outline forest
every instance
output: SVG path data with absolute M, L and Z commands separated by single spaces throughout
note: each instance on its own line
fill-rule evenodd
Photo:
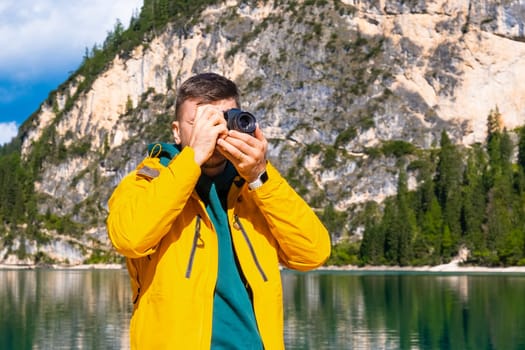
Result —
M 512 139 L 511 134 L 501 126 L 501 115 L 496 107 L 487 118 L 488 135 L 485 144 L 476 144 L 464 149 L 452 143 L 446 131 L 441 133 L 440 147 L 409 163 L 404 155 L 398 159 L 399 169 L 397 195 L 386 200 L 381 206 L 374 202 L 367 203 L 364 210 L 365 228 L 361 242 L 342 241 L 335 246 L 329 264 L 385 265 L 406 266 L 435 265 L 449 262 L 458 252 L 460 248 L 469 249 L 468 264 L 487 266 L 508 266 L 525 265 L 525 126 L 517 131 L 517 144 Z M 417 189 L 409 191 L 407 183 L 407 173 L 417 173 Z

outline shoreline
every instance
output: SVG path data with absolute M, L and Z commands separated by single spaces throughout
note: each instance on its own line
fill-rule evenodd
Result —
M 385 265 L 377 266 L 370 265 L 361 267 L 355 265 L 333 266 L 322 266 L 312 271 L 325 272 L 371 272 L 375 273 L 388 272 L 441 273 L 502 273 L 525 274 L 525 266 L 494 267 L 463 265 L 458 262 L 454 261 L 450 263 L 433 266 L 389 266 Z M 0 270 L 31 270 L 38 269 L 61 270 L 126 270 L 126 266 L 122 264 L 90 264 L 68 265 L 50 264 L 46 265 L 28 264 L 4 264 L 0 263 Z M 282 270 L 290 270 L 283 267 Z
M 61 270 L 111 270 L 126 269 L 125 265 L 119 264 L 88 264 L 70 265 L 48 264 L 0 264 L 0 270 L 31 270 L 38 269 Z
M 525 274 L 525 266 L 494 267 L 482 266 L 463 265 L 457 262 L 450 262 L 452 263 L 432 266 L 405 266 L 407 267 L 399 266 L 365 266 L 361 267 L 353 265 L 339 266 L 325 266 L 318 268 L 319 271 L 364 272 L 405 272 L 428 273 L 502 273 Z

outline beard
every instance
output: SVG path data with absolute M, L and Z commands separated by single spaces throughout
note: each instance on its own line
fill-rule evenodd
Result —
M 218 168 L 225 165 L 227 160 L 219 151 L 215 150 L 211 157 L 202 165 L 203 170 L 204 169 L 213 169 Z

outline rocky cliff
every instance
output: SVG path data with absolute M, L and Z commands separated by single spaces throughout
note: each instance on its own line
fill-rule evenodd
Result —
M 45 243 L 15 240 L 0 252 L 0 260 L 15 262 L 17 245 L 24 244 L 30 262 L 38 252 L 57 262 L 80 263 L 95 252 L 109 249 L 105 228 L 106 202 L 115 186 L 144 157 L 146 144 L 153 141 L 171 141 L 169 129 L 174 110 L 175 92 L 179 84 L 196 72 L 213 71 L 226 75 L 238 83 L 242 93 L 243 108 L 255 114 L 270 144 L 269 157 L 312 206 L 320 210 L 329 205 L 346 215 L 348 224 L 332 235 L 354 235 L 360 232 L 359 224 L 352 224 L 352 218 L 366 201 L 380 201 L 396 193 L 397 171 L 395 156 L 372 156 L 370 151 L 391 140 L 404 140 L 422 151 L 438 145 L 440 132 L 445 129 L 456 143 L 466 146 L 485 140 L 487 115 L 497 107 L 504 125 L 510 130 L 525 123 L 525 5 L 520 1 L 463 1 L 459 0 L 409 1 L 306 0 L 252 1 L 230 0 L 207 8 L 183 25 L 169 25 L 161 31 L 155 31 L 140 45 L 117 56 L 86 90 L 78 91 L 85 77 L 77 73 L 52 94 L 22 128 L 22 154 L 26 159 L 34 156 L 34 146 L 43 140 L 49 151 L 42 161 L 41 175 L 34 187 L 38 195 L 38 211 L 49 216 L 66 217 L 81 228 L 81 234 L 45 232 L 50 239 Z

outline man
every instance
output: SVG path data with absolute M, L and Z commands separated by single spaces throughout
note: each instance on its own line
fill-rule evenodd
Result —
M 319 267 L 330 254 L 330 241 L 327 231 L 307 204 L 300 198 L 266 159 L 267 142 L 258 126 L 252 134 L 228 129 L 224 111 L 239 107 L 239 93 L 233 82 L 217 74 L 207 73 L 194 76 L 183 83 L 178 92 L 176 106 L 176 120 L 171 124 L 176 145 L 164 144 L 150 145 L 148 157 L 119 184 L 109 201 L 108 232 L 115 249 L 126 257 L 133 293 L 134 308 L 130 326 L 131 349 L 284 349 L 282 293 L 279 263 L 289 268 L 304 271 Z

